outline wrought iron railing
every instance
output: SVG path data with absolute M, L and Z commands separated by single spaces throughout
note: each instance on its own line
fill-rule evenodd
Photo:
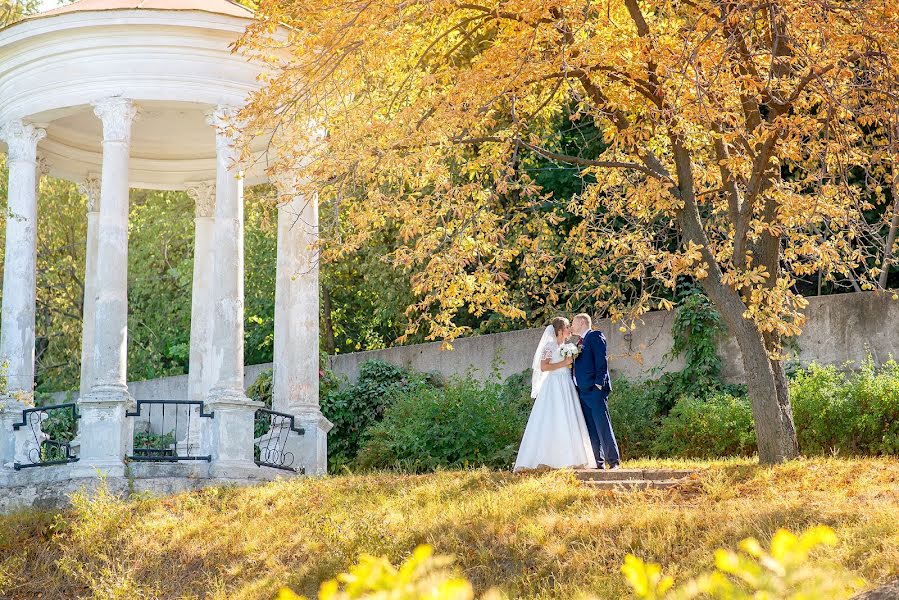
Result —
M 295 426 L 295 417 L 289 414 L 263 408 L 256 410 L 254 422 L 254 457 L 257 465 L 298 472 L 305 472 L 302 467 L 294 466 L 295 457 L 288 444 L 297 436 L 304 435 L 305 430 Z
M 198 454 L 201 445 L 202 433 L 201 418 L 214 418 L 214 412 L 206 413 L 202 401 L 174 400 L 158 400 L 146 401 L 138 400 L 134 412 L 126 412 L 126 416 L 135 418 L 132 454 L 126 458 L 133 461 L 172 462 L 191 460 L 211 461 L 211 456 Z
M 23 428 L 27 428 L 27 438 L 23 440 L 22 452 L 29 462 L 14 461 L 14 469 L 18 470 L 26 468 L 70 463 L 79 460 L 72 450 L 72 442 L 77 434 L 77 421 L 80 417 L 75 403 L 62 404 L 37 407 L 23 410 L 21 422 L 13 424 L 14 431 L 18 431 Z

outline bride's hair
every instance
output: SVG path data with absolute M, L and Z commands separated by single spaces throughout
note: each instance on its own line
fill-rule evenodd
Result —
M 568 319 L 563 317 L 555 317 L 551 322 L 554 331 L 557 336 L 565 330 L 570 324 Z

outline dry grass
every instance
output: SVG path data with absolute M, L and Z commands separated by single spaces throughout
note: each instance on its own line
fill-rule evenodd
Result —
M 514 597 L 573 598 L 588 592 L 600 598 L 627 598 L 627 588 L 619 569 L 627 552 L 664 565 L 678 580 L 711 567 L 712 551 L 753 535 L 766 543 L 779 527 L 800 531 L 814 524 L 826 524 L 838 531 L 840 545 L 822 551 L 817 560 L 838 562 L 875 584 L 899 576 L 899 459 L 854 460 L 814 459 L 764 469 L 747 461 L 701 462 L 702 476 L 683 490 L 630 493 L 591 492 L 563 472 L 524 476 L 486 471 L 448 472 L 429 475 L 381 474 L 284 481 L 253 488 L 212 489 L 166 498 L 121 502 L 111 498 L 82 502 L 56 520 L 44 513 L 34 512 L 0 517 L 0 595 L 5 598 L 270 598 L 282 583 L 313 596 L 319 583 L 354 563 L 360 553 L 385 554 L 397 563 L 420 543 L 431 543 L 439 553 L 456 555 L 460 566 L 478 588 L 498 586 Z M 698 466 L 694 463 L 665 462 L 664 466 Z

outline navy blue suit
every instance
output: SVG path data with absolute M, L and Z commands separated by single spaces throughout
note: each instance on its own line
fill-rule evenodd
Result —
M 588 331 L 582 339 L 581 351 L 574 362 L 573 372 L 590 438 L 598 466 L 604 462 L 611 467 L 619 465 L 620 457 L 608 411 L 607 397 L 611 391 L 611 380 L 608 368 L 607 347 L 604 335 L 598 331 Z

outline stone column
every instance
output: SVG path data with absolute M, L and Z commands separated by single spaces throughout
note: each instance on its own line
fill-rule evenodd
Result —
M 304 196 L 296 192 L 293 177 L 281 177 L 277 183 L 281 203 L 278 209 L 278 224 L 274 346 L 273 409 L 296 416 L 296 425 L 305 431 L 304 436 L 290 435 L 287 451 L 295 456 L 296 466 L 304 468 L 306 473 L 312 475 L 324 475 L 327 471 L 327 434 L 333 425 L 321 414 L 319 402 L 319 376 L 320 368 L 319 345 L 319 273 L 316 243 L 319 235 L 318 203 L 315 195 Z
M 94 354 L 94 342 L 95 310 L 97 291 L 97 273 L 98 239 L 100 200 L 100 181 L 96 176 L 90 175 L 78 185 L 79 192 L 86 197 L 87 205 L 87 228 L 85 258 L 81 361 L 80 380 L 80 398 L 85 398 L 89 393 L 94 382 L 93 366 Z
M 2 304 L 0 311 L 0 376 L 5 384 L 7 393 L 0 396 L 0 466 L 11 469 L 15 460 L 16 438 L 12 424 L 21 419 L 21 412 L 32 403 L 34 382 L 36 278 L 37 170 L 37 143 L 46 136 L 45 130 L 20 121 L 11 121 L 0 127 L 0 135 L 8 146 L 8 192 Z
M 2 306 L 0 317 L 0 364 L 6 364 L 5 373 L 9 394 L 30 400 L 34 385 L 36 273 L 37 179 L 37 143 L 47 135 L 44 130 L 19 121 L 13 121 L 4 125 L 0 133 L 8 147 L 8 164 L 9 176 Z
M 246 398 L 244 384 L 244 218 L 242 174 L 237 167 L 238 153 L 230 130 L 236 111 L 232 108 L 220 106 L 209 117 L 208 122 L 215 127 L 217 164 L 215 197 L 213 306 L 214 316 L 211 349 L 211 380 L 215 382 L 207 397 L 207 409 L 214 412 L 211 440 L 212 462 L 210 473 L 216 477 L 241 477 L 258 471 L 253 459 L 253 428 L 254 412 L 262 403 L 253 402 Z
M 126 381 L 127 347 L 127 309 L 129 184 L 128 179 L 131 126 L 137 110 L 130 100 L 123 98 L 111 98 L 94 104 L 94 112 L 101 119 L 103 127 L 103 153 L 98 234 L 93 355 L 93 380 L 89 394 L 80 400 L 81 417 L 79 427 L 81 445 L 80 460 L 75 467 L 85 473 L 95 473 L 98 469 L 111 475 L 124 474 L 123 458 L 131 441 L 129 422 L 125 416 L 126 409 L 132 404 Z
M 186 192 L 195 204 L 195 231 L 189 364 L 188 383 L 188 399 L 195 401 L 205 401 L 213 384 L 211 363 L 213 322 L 213 273 L 215 256 L 213 242 L 214 230 L 215 182 L 201 182 L 188 185 Z M 201 418 L 199 408 L 191 408 L 190 439 L 180 440 L 179 453 L 208 455 L 209 449 L 200 447 L 205 437 L 200 430 L 206 427 L 206 419 Z
M 189 185 L 186 191 L 195 204 L 195 226 L 191 324 L 188 384 L 188 396 L 190 400 L 205 401 L 208 393 L 215 381 L 210 381 L 211 371 L 210 364 L 211 340 L 213 325 L 212 294 L 214 262 L 215 254 L 213 250 L 215 195 L 215 185 L 212 181 Z

